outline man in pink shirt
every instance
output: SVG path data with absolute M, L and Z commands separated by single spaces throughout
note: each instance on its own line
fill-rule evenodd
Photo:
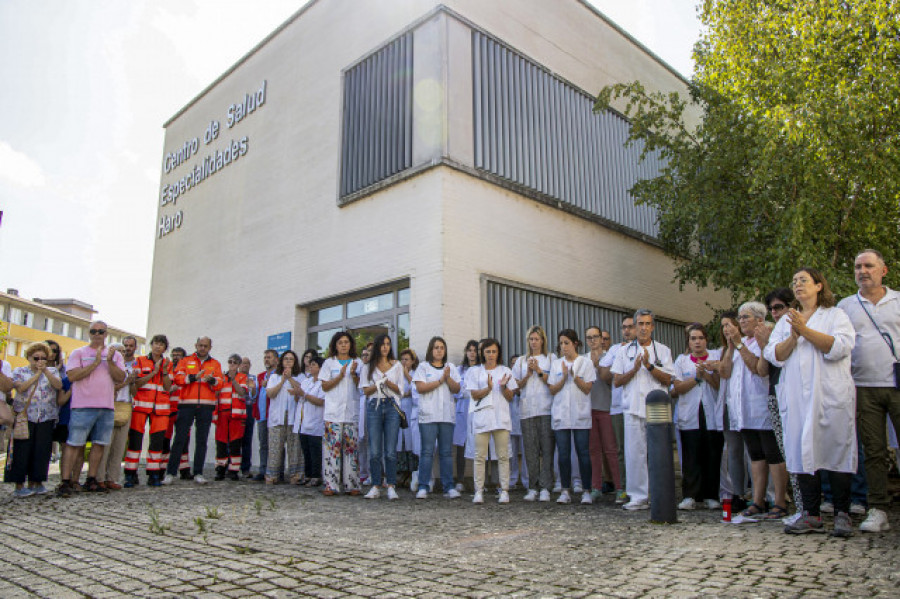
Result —
M 93 492 L 104 490 L 95 478 L 106 446 L 110 443 L 114 422 L 114 384 L 123 382 L 126 376 L 124 359 L 118 352 L 104 346 L 109 327 L 102 321 L 96 321 L 90 324 L 90 344 L 72 351 L 66 366 L 68 378 L 72 383 L 71 413 L 67 442 L 62 459 L 61 471 L 63 479 L 57 491 L 59 496 L 68 497 L 72 493 L 71 470 L 77 455 L 82 452 L 89 437 L 92 442 L 92 448 L 89 457 L 89 467 L 85 490 Z

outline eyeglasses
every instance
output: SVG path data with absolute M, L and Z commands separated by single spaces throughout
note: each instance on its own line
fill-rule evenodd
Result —
M 751 315 L 746 314 L 742 314 L 738 316 L 738 319 L 739 321 L 744 320 L 748 320 L 753 318 L 753 316 Z
M 108 332 L 107 331 L 106 329 L 90 329 L 89 332 L 92 335 L 104 335 Z
M 231 364 L 239 364 L 241 363 L 235 360 L 228 360 L 228 363 Z
M 32 356 L 31 359 L 35 361 L 47 361 L 48 359 L 47 357 L 43 356 Z
M 784 304 L 773 304 L 768 307 L 768 308 L 771 312 L 783 310 L 787 308 L 788 307 Z

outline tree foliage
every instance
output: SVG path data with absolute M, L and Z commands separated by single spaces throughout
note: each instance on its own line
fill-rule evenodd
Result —
M 900 257 L 900 1 L 878 0 L 796 2 L 784 0 L 705 0 L 700 10 L 705 32 L 694 48 L 696 69 L 689 86 L 689 98 L 649 91 L 639 82 L 609 86 L 600 91 L 595 108 L 601 110 L 618 100 L 632 123 L 631 141 L 643 141 L 643 153 L 658 152 L 667 162 L 657 178 L 639 181 L 631 191 L 636 201 L 654 206 L 659 214 L 661 244 L 675 260 L 678 282 L 731 290 L 735 301 L 758 297 L 774 287 L 787 286 L 797 266 L 819 267 L 840 296 L 854 292 L 852 260 L 860 249 L 872 247 L 882 250 L 889 267 Z M 694 103 L 703 117 L 695 128 L 685 125 L 685 114 Z

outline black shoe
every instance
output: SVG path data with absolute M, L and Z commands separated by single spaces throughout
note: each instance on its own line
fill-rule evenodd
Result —
M 107 492 L 104 486 L 99 483 L 95 477 L 89 477 L 86 481 L 84 487 L 84 491 L 92 493 L 103 493 Z
M 64 480 L 56 487 L 56 496 L 62 498 L 67 498 L 71 497 L 73 493 L 73 489 L 70 481 Z
M 182 469 L 184 470 L 180 470 L 180 479 L 183 480 L 193 480 L 194 476 L 193 475 L 190 471 L 189 469 Z
M 261 473 L 254 476 L 252 480 L 255 482 L 265 482 L 265 475 Z
M 614 492 L 615 490 L 614 485 L 610 482 L 607 481 L 602 484 L 601 491 L 602 494 L 609 494 Z
M 238 472 L 234 471 L 229 471 L 226 475 L 226 479 L 233 481 L 239 481 L 240 478 Z
M 159 471 L 148 474 L 148 478 L 147 485 L 149 487 L 161 487 L 161 475 Z
M 125 471 L 125 478 L 123 486 L 125 488 L 132 488 L 135 486 L 139 485 L 139 481 L 138 476 L 136 471 Z

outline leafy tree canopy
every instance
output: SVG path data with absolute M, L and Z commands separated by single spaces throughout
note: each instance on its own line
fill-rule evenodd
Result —
M 689 86 L 689 98 L 649 91 L 639 82 L 609 86 L 600 91 L 594 110 L 603 110 L 616 101 L 632 121 L 631 140 L 643 143 L 643 153 L 658 152 L 668 163 L 657 178 L 640 181 L 631 191 L 636 201 L 654 206 L 659 215 L 661 244 L 675 260 L 678 282 L 731 290 L 735 302 L 759 297 L 774 287 L 787 286 L 796 267 L 811 266 L 821 269 L 839 296 L 854 292 L 853 261 L 857 251 L 871 246 L 882 251 L 890 269 L 900 256 L 900 2 L 893 0 L 818 1 L 758 0 L 705 0 L 700 9 L 704 32 L 694 49 L 696 68 Z M 697 127 L 685 126 L 685 114 L 691 103 L 703 114 Z

